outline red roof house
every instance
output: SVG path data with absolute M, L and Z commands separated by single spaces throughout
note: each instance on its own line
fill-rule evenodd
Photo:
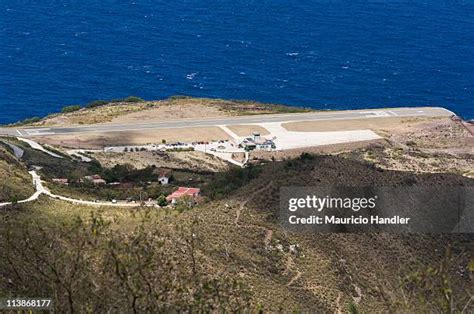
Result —
M 173 204 L 179 199 L 186 196 L 195 199 L 200 196 L 200 189 L 198 188 L 180 187 L 175 191 L 171 194 L 166 197 L 167 201 Z
M 53 177 L 52 182 L 60 184 L 66 185 L 70 184 L 68 182 L 68 179 L 66 178 L 54 178 Z
M 106 181 L 105 180 L 101 178 L 101 176 L 96 174 L 96 175 L 89 176 L 85 176 L 84 179 L 93 183 L 96 185 L 105 185 L 106 183 Z

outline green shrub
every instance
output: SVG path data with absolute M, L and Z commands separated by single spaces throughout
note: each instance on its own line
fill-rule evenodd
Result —
M 167 199 L 166 201 L 166 196 L 162 194 L 158 197 L 157 201 L 158 205 L 162 207 L 167 206 L 168 204 Z
M 306 152 L 304 152 L 300 155 L 299 159 L 302 161 L 309 160 L 313 160 L 314 158 L 315 157 L 311 154 Z
M 24 122 L 27 123 L 39 122 L 41 119 L 41 117 L 33 117 L 31 118 L 25 119 Z
M 348 313 L 353 314 L 358 314 L 359 312 L 357 305 L 353 302 L 350 302 L 347 307 Z
M 79 105 L 69 105 L 71 106 L 66 106 L 62 108 L 61 112 L 64 113 L 69 113 L 77 111 L 81 109 L 81 106 Z
M 123 102 L 123 99 L 121 98 L 116 98 L 111 100 L 110 99 L 109 103 L 116 103 Z
M 142 98 L 134 96 L 129 96 L 125 98 L 124 97 L 123 102 L 132 102 L 130 103 L 139 102 L 144 102 L 144 100 Z
M 195 150 L 194 147 L 179 147 L 175 148 L 171 148 L 166 150 L 168 152 L 182 152 L 193 151 Z
M 95 101 L 89 102 L 86 106 L 86 108 L 93 108 L 105 105 L 109 103 L 108 101 L 102 100 L 97 100 Z
M 41 121 L 42 118 L 40 117 L 33 117 L 31 118 L 27 118 L 23 120 L 14 123 L 8 124 L 11 126 L 17 126 L 27 124 L 33 123 Z
M 221 199 L 230 194 L 230 193 L 247 184 L 259 175 L 262 169 L 262 168 L 258 166 L 254 166 L 250 164 L 247 168 L 232 168 L 225 172 L 220 173 L 216 174 L 213 180 L 203 187 L 203 193 L 207 196 L 212 200 L 217 199 Z
M 190 96 L 182 95 L 173 95 L 175 96 L 171 96 L 167 99 L 170 100 L 177 100 L 184 99 L 188 99 L 192 98 Z

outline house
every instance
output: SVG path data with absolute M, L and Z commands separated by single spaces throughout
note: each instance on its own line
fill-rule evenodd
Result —
M 176 203 L 178 199 L 187 197 L 192 198 L 195 202 L 200 196 L 200 189 L 198 188 L 180 187 L 175 191 L 171 194 L 166 197 L 166 199 L 169 203 L 174 204 Z
M 69 185 L 68 180 L 67 178 L 53 178 L 52 181 L 54 183 L 65 185 Z
M 88 181 L 93 183 L 95 185 L 105 185 L 106 183 L 106 181 L 100 177 L 100 176 L 96 174 L 96 175 L 89 176 L 85 176 L 84 179 Z
M 169 184 L 170 180 L 172 175 L 170 170 L 157 168 L 153 172 L 153 174 L 157 175 L 157 180 L 161 185 L 165 185 Z
M 165 170 L 160 170 L 158 173 L 158 181 L 161 185 L 165 185 L 169 184 L 169 183 L 171 176 L 171 171 Z

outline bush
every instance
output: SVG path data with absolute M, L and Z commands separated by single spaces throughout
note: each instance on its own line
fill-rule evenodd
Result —
M 62 108 L 61 112 L 64 113 L 69 113 L 77 111 L 81 109 L 81 106 L 79 105 L 73 105 L 69 106 L 66 106 Z
M 20 124 L 18 125 L 24 124 L 28 124 L 38 122 L 42 119 L 39 117 L 31 117 L 33 118 L 28 118 L 21 121 L 15 124 Z
M 262 169 L 261 167 L 250 165 L 245 168 L 232 168 L 226 172 L 216 174 L 212 181 L 207 185 L 203 187 L 203 193 L 207 196 L 212 200 L 217 199 L 221 199 L 230 194 L 230 193 L 247 184 L 259 175 Z
M 166 150 L 168 152 L 182 152 L 193 151 L 195 150 L 194 147 L 179 147 L 175 148 L 171 148 Z
M 168 203 L 166 199 L 166 196 L 162 194 L 158 197 L 157 202 L 160 207 L 164 207 L 168 205 Z
M 24 121 L 29 123 L 34 122 L 39 122 L 41 119 L 41 117 L 31 117 L 33 118 L 25 119 Z
M 124 97 L 123 102 L 132 102 L 130 103 L 139 102 L 144 102 L 144 100 L 142 98 L 134 96 L 129 96 L 125 98 Z
M 309 160 L 313 160 L 314 158 L 314 156 L 309 153 L 305 152 L 304 152 L 300 155 L 299 159 L 302 161 Z
M 168 100 L 177 100 L 184 99 L 188 99 L 192 98 L 190 96 L 180 95 L 175 95 L 170 97 L 169 96 Z
M 93 108 L 105 105 L 109 103 L 108 101 L 102 100 L 97 100 L 95 101 L 89 102 L 86 106 L 86 108 Z

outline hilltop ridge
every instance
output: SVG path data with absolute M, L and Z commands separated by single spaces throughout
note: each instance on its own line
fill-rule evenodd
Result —
M 103 100 L 94 101 L 83 106 L 77 105 L 65 106 L 61 113 L 53 113 L 43 118 L 36 117 L 23 120 L 11 125 L 38 126 L 62 126 L 84 124 L 91 124 L 111 122 L 118 123 L 125 123 L 161 121 L 168 119 L 178 119 L 208 117 L 225 117 L 243 115 L 262 114 L 308 112 L 314 110 L 300 107 L 274 104 L 268 104 L 245 100 L 230 100 L 207 98 L 199 98 L 184 96 L 174 96 L 163 100 L 149 101 L 133 96 L 125 98 L 107 101 Z

